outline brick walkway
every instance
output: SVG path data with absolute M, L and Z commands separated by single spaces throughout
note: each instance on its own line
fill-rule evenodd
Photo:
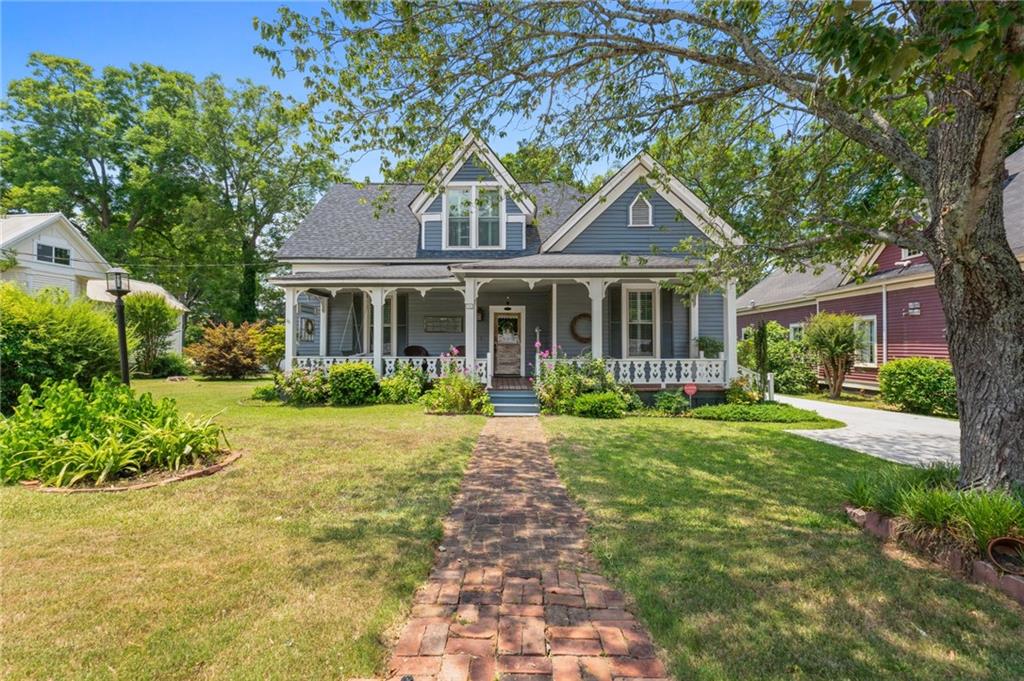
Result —
M 585 548 L 585 517 L 570 499 L 554 468 L 537 418 L 489 419 L 480 437 L 461 490 L 445 526 L 445 538 L 429 580 L 417 592 L 411 618 L 399 638 L 389 666 L 389 679 L 409 681 L 569 681 L 665 678 L 665 670 L 645 629 L 624 608 L 624 597 L 599 575 Z

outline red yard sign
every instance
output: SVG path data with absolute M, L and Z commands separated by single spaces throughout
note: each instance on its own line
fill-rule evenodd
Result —
M 683 390 L 687 396 L 692 397 L 697 393 L 698 389 L 697 384 L 689 383 L 684 385 Z

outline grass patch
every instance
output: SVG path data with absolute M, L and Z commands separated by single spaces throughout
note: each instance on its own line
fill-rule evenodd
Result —
M 804 399 L 841 405 L 858 407 L 898 413 L 904 413 L 896 407 L 883 402 L 878 395 L 865 392 L 861 393 L 843 392 L 839 398 L 831 398 L 827 392 L 809 392 L 805 393 L 794 394 L 791 396 Z M 950 416 L 942 414 L 933 414 L 934 417 L 956 420 L 957 416 Z
M 0 675 L 13 678 L 346 678 L 378 675 L 386 662 L 388 637 L 406 615 L 414 588 L 427 574 L 449 504 L 483 421 L 481 417 L 432 418 L 417 405 L 340 408 L 298 408 L 247 400 L 257 381 L 192 381 L 186 382 L 136 381 L 135 388 L 175 398 L 183 411 L 218 415 L 233 448 L 246 452 L 241 460 L 218 475 L 145 491 L 115 494 L 47 495 L 16 487 L 0 488 L 0 562 L 3 566 L 0 625 L 4 651 Z
M 591 518 L 591 548 L 609 576 L 634 597 L 640 614 L 669 655 L 671 673 L 678 679 L 1004 679 L 1024 677 L 1024 618 L 1019 607 L 983 588 L 961 582 L 935 567 L 909 564 L 886 556 L 875 541 L 850 524 L 840 509 L 848 482 L 869 471 L 903 467 L 784 432 L 783 426 L 710 422 L 691 419 L 636 419 L 597 421 L 563 417 L 545 419 L 560 475 Z

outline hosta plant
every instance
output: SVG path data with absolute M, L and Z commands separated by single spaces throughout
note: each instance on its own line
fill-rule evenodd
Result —
M 132 389 L 110 379 L 92 381 L 91 390 L 84 390 L 73 381 L 45 382 L 37 394 L 25 386 L 11 416 L 0 420 L 0 482 L 9 483 L 35 479 L 47 485 L 68 486 L 78 483 L 100 483 L 153 470 L 174 470 L 212 458 L 222 449 L 223 429 L 209 418 L 204 419 L 181 415 L 172 399 L 155 400 L 148 393 L 136 395 Z

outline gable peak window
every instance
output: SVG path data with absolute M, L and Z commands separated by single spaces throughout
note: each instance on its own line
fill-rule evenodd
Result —
M 497 186 L 475 184 L 466 186 L 449 186 L 446 190 L 446 249 L 491 249 L 503 247 L 504 241 L 502 214 L 502 205 L 503 197 L 501 189 Z
M 653 212 L 652 205 L 642 193 L 638 193 L 631 204 L 629 210 L 629 227 L 648 227 L 653 226 Z
M 37 243 L 36 250 L 37 261 L 51 263 L 66 266 L 70 266 L 71 262 L 71 252 L 69 248 L 42 243 Z

